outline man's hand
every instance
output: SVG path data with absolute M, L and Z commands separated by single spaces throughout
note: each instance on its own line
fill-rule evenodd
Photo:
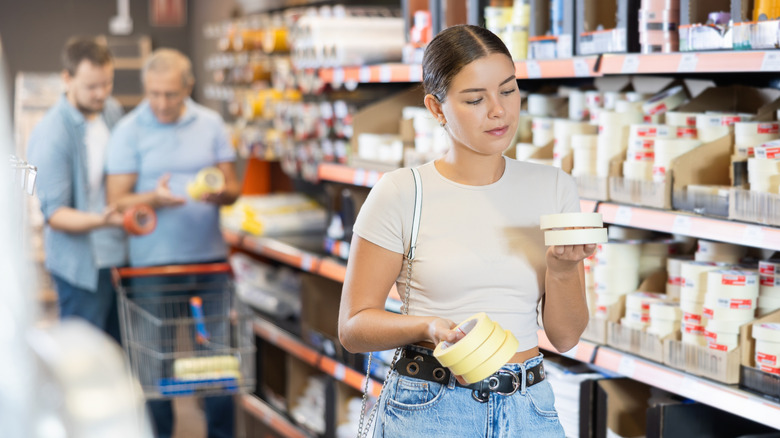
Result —
M 124 227 L 123 218 L 123 214 L 118 210 L 116 206 L 110 205 L 106 207 L 103 213 L 103 222 L 105 226 L 120 227 Z
M 154 194 L 154 202 L 157 207 L 170 207 L 182 205 L 186 203 L 186 199 L 175 195 L 171 191 L 169 186 L 170 174 L 165 174 L 158 181 Z

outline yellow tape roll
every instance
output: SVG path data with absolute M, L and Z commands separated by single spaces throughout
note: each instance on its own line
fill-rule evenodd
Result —
M 224 189 L 225 181 L 224 175 L 221 170 L 215 167 L 209 167 L 201 170 L 196 176 L 195 180 L 188 184 L 187 191 L 191 198 L 198 201 L 204 195 L 210 193 L 218 193 Z
M 484 343 L 493 330 L 493 323 L 484 312 L 480 312 L 455 327 L 467 334 L 453 345 L 445 342 L 440 342 L 436 347 L 433 354 L 436 359 L 444 366 L 449 367 L 461 361 L 478 347 Z
M 478 366 L 488 358 L 495 354 L 505 341 L 507 336 L 507 331 L 503 330 L 498 323 L 494 322 L 492 332 L 484 342 L 463 359 L 449 367 L 451 371 L 457 375 L 462 375 L 471 371 Z
M 462 378 L 469 384 L 480 381 L 488 377 L 497 371 L 509 361 L 515 353 L 520 343 L 511 332 L 506 331 L 507 336 L 504 342 L 498 350 L 489 358 L 472 370 L 462 375 Z

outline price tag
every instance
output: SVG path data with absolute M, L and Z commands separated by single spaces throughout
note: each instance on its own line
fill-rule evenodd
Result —
M 576 77 L 587 77 L 592 75 L 591 70 L 586 60 L 579 58 L 575 58 L 573 62 L 574 70 Z
M 371 71 L 370 67 L 366 66 L 362 66 L 359 70 L 359 81 L 362 83 L 367 83 L 371 82 Z
M 342 85 L 344 82 L 345 76 L 344 69 L 342 68 L 335 68 L 333 71 L 333 85 L 337 87 Z
M 679 394 L 686 397 L 694 397 L 700 393 L 700 388 L 696 381 L 692 378 L 686 376 L 682 378 L 682 380 L 679 391 Z
M 538 62 L 534 60 L 527 60 L 526 65 L 527 73 L 529 78 L 534 79 L 541 78 L 542 75 L 541 68 Z
M 376 171 L 371 170 L 367 173 L 365 181 L 365 185 L 368 187 L 372 187 L 378 182 L 379 178 L 379 173 Z
M 764 56 L 761 67 L 761 71 L 780 71 L 780 53 L 773 51 L 767 51 Z
M 684 215 L 676 215 L 672 227 L 672 233 L 676 234 L 689 235 L 691 228 L 691 217 Z
M 638 55 L 627 55 L 624 60 L 621 71 L 623 73 L 637 73 L 640 61 Z
M 353 180 L 353 184 L 359 186 L 363 186 L 365 182 L 366 178 L 366 174 L 365 170 L 361 169 L 356 169 L 354 175 Z
M 344 380 L 346 374 L 346 370 L 345 366 L 339 363 L 336 363 L 336 364 L 333 375 L 337 380 L 342 381 Z
M 380 78 L 380 82 L 385 83 L 391 82 L 392 77 L 392 73 L 391 69 L 389 65 L 382 65 L 380 68 L 379 74 Z
M 615 223 L 621 225 L 630 225 L 631 221 L 632 211 L 631 207 L 624 206 L 620 206 L 617 210 L 615 217 Z
M 627 377 L 633 377 L 635 372 L 636 364 L 636 360 L 628 355 L 623 355 L 620 361 L 617 372 Z
M 422 82 L 422 67 L 419 65 L 410 65 L 409 68 L 409 81 L 412 82 Z
M 694 72 L 696 69 L 698 61 L 698 55 L 694 53 L 687 53 L 683 54 L 678 65 L 677 72 Z
M 764 232 L 762 227 L 754 225 L 747 225 L 744 231 L 743 236 L 743 240 L 747 243 L 763 243 L 763 238 Z
M 301 263 L 301 269 L 305 270 L 306 271 L 311 271 L 314 263 L 314 258 L 309 254 L 304 253 L 302 256 Z

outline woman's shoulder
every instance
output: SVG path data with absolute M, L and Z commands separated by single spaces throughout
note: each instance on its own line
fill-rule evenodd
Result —
M 556 179 L 563 171 L 557 167 L 524 161 L 520 161 L 511 158 L 507 158 L 507 173 L 511 178 L 526 179 L 544 179 L 551 178 Z

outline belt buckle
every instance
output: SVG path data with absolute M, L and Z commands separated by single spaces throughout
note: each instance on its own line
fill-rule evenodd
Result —
M 520 378 L 517 373 L 507 370 L 499 369 L 494 375 L 490 377 L 489 388 L 495 392 L 500 395 L 507 396 L 511 396 L 517 392 L 521 385 Z M 512 376 L 512 383 L 513 389 L 511 392 L 505 393 L 495 390 L 498 388 L 499 382 L 498 375 L 502 374 Z M 493 381 L 495 382 L 493 387 L 490 386 Z

